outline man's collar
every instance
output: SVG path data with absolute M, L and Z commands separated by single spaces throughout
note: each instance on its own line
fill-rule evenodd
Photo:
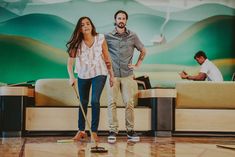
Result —
M 129 31 L 126 27 L 125 30 L 126 31 L 122 34 L 126 34 L 129 35 L 130 33 L 130 29 Z M 116 29 L 116 27 L 112 32 L 113 35 L 119 34 Z
M 210 61 L 207 59 L 206 58 L 202 64 L 206 63 L 205 64 Z

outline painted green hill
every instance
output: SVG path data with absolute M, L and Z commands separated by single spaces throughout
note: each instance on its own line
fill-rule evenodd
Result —
M 205 4 L 197 6 L 194 7 L 189 9 L 177 12 L 175 12 L 171 14 L 171 18 L 178 20 L 200 21 L 207 18 L 214 16 L 223 15 L 234 16 L 235 14 L 235 9 L 219 4 L 211 3 L 209 4 Z
M 67 74 L 66 64 L 67 56 L 66 52 L 59 49 L 54 48 L 44 44 L 38 41 L 28 38 L 16 36 L 12 36 L 0 35 L 0 51 L 1 49 L 0 60 L 1 65 L 0 68 L 0 82 L 9 83 L 13 83 L 22 82 L 30 80 L 33 80 L 41 78 L 61 78 L 68 77 Z
M 9 11 L 6 9 L 2 7 L 0 7 L 0 22 L 6 21 L 10 19 L 18 17 L 18 15 Z
M 149 54 L 145 60 L 146 63 L 170 64 L 187 65 L 193 65 L 197 64 L 193 58 L 194 54 L 199 50 L 202 50 L 206 52 L 208 56 L 208 58 L 212 60 L 226 58 L 235 58 L 234 31 L 235 26 L 234 19 L 235 21 L 235 16 L 215 16 L 199 22 L 195 24 L 184 32 L 173 41 L 169 43 L 164 45 L 148 47 Z
M 74 25 L 64 20 L 63 19 L 53 15 L 37 14 L 31 14 L 29 15 L 21 16 L 4 22 L 0 23 L 0 34 L 5 34 L 12 35 L 23 36 L 35 39 L 53 46 L 54 47 L 66 50 L 66 43 L 70 38 L 71 35 L 74 28 Z

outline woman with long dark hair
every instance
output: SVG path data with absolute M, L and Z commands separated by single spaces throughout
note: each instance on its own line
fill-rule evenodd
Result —
M 70 39 L 66 45 L 68 49 L 67 50 L 69 55 L 67 63 L 67 69 L 68 71 L 70 84 L 73 86 L 76 80 L 73 70 L 74 64 L 75 62 L 75 73 L 77 73 L 78 89 L 81 103 L 86 115 L 88 106 L 90 91 L 91 86 L 92 88 L 91 97 L 92 115 L 91 128 L 93 136 L 97 142 L 98 138 L 97 134 L 99 122 L 100 112 L 100 97 L 106 81 L 107 76 L 109 73 L 109 82 L 111 87 L 113 85 L 114 77 L 110 58 L 106 41 L 103 34 L 98 34 L 94 25 L 89 17 L 81 17 L 78 21 L 75 29 Z M 73 138 L 75 140 L 80 140 L 86 137 L 85 128 L 85 120 L 82 114 L 81 110 L 79 110 L 79 116 L 78 125 L 79 129 L 77 133 Z

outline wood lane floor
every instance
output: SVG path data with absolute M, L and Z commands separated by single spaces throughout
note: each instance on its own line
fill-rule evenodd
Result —
M 57 140 L 62 140 L 72 138 L 70 137 L 57 137 L 29 137 L 7 138 L 0 138 L 0 157 L 102 157 L 168 157 L 235 157 L 235 137 L 169 137 L 141 137 L 141 141 L 136 143 L 128 142 L 126 136 L 118 136 L 118 141 L 114 144 L 109 144 L 107 141 L 107 136 L 100 136 L 99 146 L 104 148 L 109 151 L 106 153 L 91 153 L 89 149 L 95 145 L 88 140 L 83 142 L 72 142 L 58 143 Z M 231 146 L 230 148 L 220 147 L 217 145 L 226 146 Z

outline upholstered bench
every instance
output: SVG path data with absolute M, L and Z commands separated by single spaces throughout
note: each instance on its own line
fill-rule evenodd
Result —
M 29 131 L 76 131 L 78 128 L 78 106 L 79 102 L 77 99 L 72 87 L 69 84 L 68 79 L 38 79 L 35 84 L 35 106 L 29 107 L 26 108 L 25 119 L 25 128 L 26 132 Z M 134 113 L 135 117 L 135 131 L 147 131 L 151 130 L 151 108 L 137 105 L 137 99 L 138 93 L 137 84 L 133 84 L 133 88 L 136 92 L 135 99 L 135 103 L 136 105 Z M 101 110 L 99 127 L 98 129 L 102 131 L 109 131 L 108 124 L 107 103 L 107 98 L 106 87 L 105 87 L 101 96 Z M 122 101 L 121 97 L 119 95 L 118 107 L 117 111 L 119 122 L 119 130 L 126 131 L 125 124 L 125 108 Z M 91 109 L 89 106 L 87 115 L 89 122 L 91 118 Z
M 182 132 L 212 132 L 235 133 L 235 82 L 230 81 L 218 82 L 196 81 L 192 81 L 188 82 L 181 82 L 176 84 L 177 96 L 176 102 L 175 117 L 175 131 Z

